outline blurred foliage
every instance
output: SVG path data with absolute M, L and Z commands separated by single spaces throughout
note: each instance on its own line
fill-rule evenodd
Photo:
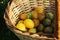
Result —
M 9 30 L 6 25 L 4 18 L 3 18 L 5 11 L 7 4 L 9 1 L 10 0 L 0 0 L 0 40 L 19 40 L 14 34 L 14 33 Z

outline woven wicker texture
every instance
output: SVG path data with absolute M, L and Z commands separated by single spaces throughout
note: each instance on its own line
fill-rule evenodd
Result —
M 56 11 L 56 0 L 14 0 L 10 3 L 12 4 L 9 4 L 6 10 L 6 14 L 7 13 L 5 16 L 6 22 L 9 26 L 15 26 L 17 22 L 19 19 L 18 17 L 21 13 L 26 12 L 28 13 L 29 12 L 33 9 L 32 8 L 39 6 L 42 6 L 44 8 L 45 12 L 49 12 L 50 11 L 55 13 Z M 36 38 L 38 39 L 28 37 L 21 34 L 19 34 L 20 31 L 16 31 L 11 28 L 11 31 L 12 29 L 14 33 L 22 40 L 28 40 L 26 39 L 31 40 L 33 39 L 34 40 L 39 40 L 41 39 Z M 51 39 L 53 38 L 48 39 L 50 38 L 45 39 L 44 37 L 44 39 L 42 38 L 41 40 L 55 40 L 55 38 Z M 6 20 L 6 15 L 8 18 Z M 17 32 L 18 32 L 18 33 L 17 33 Z
M 18 0 L 16 3 L 16 1 L 12 2 L 10 7 L 9 10 L 10 10 L 8 16 L 9 14 L 9 17 L 13 25 L 15 25 L 18 18 L 18 15 L 24 11 L 25 12 L 30 12 L 32 8 L 33 7 L 40 6 L 44 7 L 47 11 L 49 10 L 54 12 L 55 8 L 55 0 L 51 1 L 53 0 L 21 0 L 19 4 Z M 14 4 L 14 2 L 15 2 L 15 3 Z M 18 2 L 18 3 L 17 4 L 17 2 Z M 48 9 L 47 10 L 47 8 L 48 8 Z

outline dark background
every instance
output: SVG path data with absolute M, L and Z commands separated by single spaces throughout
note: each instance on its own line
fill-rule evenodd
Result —
M 9 1 L 10 0 L 0 0 L 0 40 L 19 40 L 15 35 L 15 34 L 8 29 L 5 22 L 4 18 L 3 18 L 5 11 L 7 4 Z

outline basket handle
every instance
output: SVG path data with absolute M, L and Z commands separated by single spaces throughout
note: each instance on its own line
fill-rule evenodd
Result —
M 12 27 L 14 27 L 11 22 L 8 15 L 9 9 L 9 7 L 12 1 L 9 1 L 7 7 L 5 11 L 4 18 L 6 22 L 6 24 Z
M 9 19 L 7 14 L 5 12 L 4 17 L 6 24 L 10 26 L 10 27 L 14 27 L 13 26 Z

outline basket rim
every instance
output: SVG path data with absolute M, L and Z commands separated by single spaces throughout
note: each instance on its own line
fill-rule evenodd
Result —
M 39 37 L 41 36 L 37 37 L 38 36 L 33 37 L 30 35 L 25 35 L 24 33 L 20 33 L 22 32 L 16 29 L 12 26 L 10 25 L 6 22 L 6 26 L 7 24 L 9 28 L 12 28 L 10 29 L 15 35 L 15 33 L 25 36 L 33 38 L 42 39 L 52 39 L 57 40 L 54 36 L 54 38 L 43 37 Z M 16 34 L 16 36 L 17 36 L 17 35 Z
M 11 27 L 15 27 L 10 20 L 8 15 L 9 9 L 10 4 L 9 6 L 10 2 L 9 1 L 7 8 L 6 9 L 6 13 L 4 14 L 4 18 L 8 26 L 9 25 Z M 21 31 L 14 29 L 12 30 L 17 33 L 25 36 L 29 36 L 30 38 L 30 35 L 26 35 L 19 33 Z M 48 38 L 48 39 L 52 39 L 52 38 Z M 53 38 L 53 39 L 57 39 L 55 38 Z M 8 17 L 8 18 L 7 19 L 7 17 Z M 18 31 L 19 31 L 19 32 L 18 33 Z M 35 36 L 35 38 L 36 38 L 36 37 Z

